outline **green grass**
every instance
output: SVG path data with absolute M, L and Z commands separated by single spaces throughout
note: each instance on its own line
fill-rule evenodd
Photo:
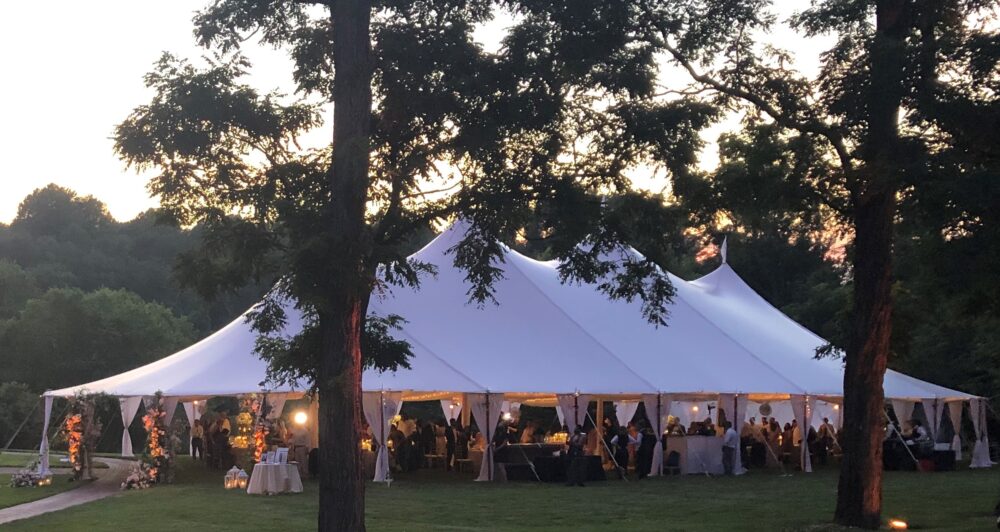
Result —
M 28 487 L 14 488 L 10 487 L 10 474 L 0 474 L 0 509 L 44 498 L 65 491 L 72 489 L 81 485 L 79 482 L 69 482 L 69 476 L 54 476 L 52 484 L 48 486 L 38 487 Z
M 23 468 L 39 457 L 37 453 L 25 452 L 8 452 L 0 453 L 0 467 L 16 467 Z M 65 454 L 50 453 L 50 468 L 69 468 L 69 462 L 61 462 L 60 459 L 65 458 Z M 105 469 L 109 466 L 101 462 L 94 462 L 94 469 Z
M 809 475 L 799 474 L 789 477 L 759 472 L 736 478 L 672 477 L 635 482 L 608 481 L 581 488 L 525 483 L 491 484 L 470 482 L 471 477 L 432 472 L 397 480 L 391 486 L 368 484 L 367 524 L 370 531 L 467 530 L 630 530 L 837 530 L 827 525 L 834 507 L 836 471 L 825 470 Z M 74 531 L 129 529 L 141 522 L 143 532 L 195 529 L 219 531 L 314 530 L 317 507 L 317 485 L 308 480 L 304 494 L 263 497 L 222 489 L 222 472 L 207 472 L 185 461 L 179 467 L 176 483 L 143 491 L 126 492 L 101 501 L 9 525 L 8 530 L 49 530 Z M 902 517 L 921 530 L 985 530 L 993 528 L 992 509 L 1000 492 L 1000 473 L 964 469 L 956 472 L 929 474 L 903 472 L 886 474 L 884 517 Z

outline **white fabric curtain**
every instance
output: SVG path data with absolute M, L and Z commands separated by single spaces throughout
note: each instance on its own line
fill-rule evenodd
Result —
M 961 439 L 960 435 L 961 429 L 961 414 L 963 405 L 962 401 L 952 401 L 954 402 L 947 403 L 949 411 L 949 415 L 954 434 L 951 447 L 955 454 L 956 460 L 962 460 Z
M 440 401 L 445 420 L 450 425 L 451 419 L 461 419 L 462 404 L 451 400 L 442 400 Z
M 119 397 L 119 401 L 124 428 L 123 428 L 121 456 L 128 457 L 134 456 L 133 451 L 131 437 L 129 433 L 129 427 L 137 412 L 139 407 L 143 400 L 143 396 L 134 396 L 130 397 Z
M 745 420 L 748 404 L 748 395 L 724 394 L 720 394 L 718 400 L 718 406 L 726 411 L 727 418 L 732 424 L 734 430 L 740 435 Z M 748 471 L 742 466 L 741 454 L 742 445 L 737 447 L 734 459 L 733 470 L 735 475 L 742 475 Z
M 983 399 L 978 398 L 970 400 L 970 412 L 973 422 L 976 440 L 972 451 L 971 468 L 985 468 L 993 465 L 989 455 L 989 445 L 987 433 L 986 412 L 986 405 Z
M 891 402 L 901 428 L 903 424 L 912 419 L 915 403 L 909 401 L 897 399 L 892 399 Z
M 42 435 L 39 451 L 40 460 L 39 464 L 39 473 L 44 475 L 49 473 L 49 451 L 48 432 L 51 416 L 53 400 L 53 396 L 44 396 L 44 417 Z
M 492 442 L 500 413 L 503 400 L 503 394 L 489 394 L 476 393 L 468 395 L 469 406 L 479 428 L 482 432 L 486 440 L 486 444 L 480 474 L 475 481 L 491 481 L 493 477 L 493 446 Z
M 633 418 L 639 406 L 639 402 L 635 401 L 615 401 L 614 404 L 616 412 L 616 417 L 620 426 L 626 426 Z
M 929 424 L 928 431 L 931 437 L 932 441 L 936 442 L 943 412 L 943 406 L 937 398 L 926 398 L 921 401 L 924 408 L 925 415 Z
M 401 392 L 363 392 L 362 402 L 364 414 L 372 433 L 374 439 L 380 446 L 376 457 L 374 482 L 386 482 L 389 477 L 389 459 L 386 441 L 392 420 L 399 412 L 403 403 Z
M 794 413 L 802 434 L 802 441 L 798 442 L 800 446 L 802 471 L 807 472 L 812 472 L 811 461 L 807 440 L 808 428 L 811 424 L 812 413 L 815 403 L 815 398 L 810 396 L 792 395 L 790 399 Z
M 178 398 L 169 397 L 162 400 L 162 406 L 165 413 L 164 422 L 165 427 L 169 428 L 170 427 L 175 414 L 177 405 L 179 401 Z
M 562 426 L 566 425 L 565 414 L 562 409 L 560 405 L 556 404 L 555 408 L 560 426 Z
M 266 400 L 271 409 L 266 417 L 269 420 L 276 420 L 281 416 L 283 409 L 288 397 L 288 394 L 282 393 L 272 393 L 266 395 Z
M 657 394 L 643 394 L 642 399 L 647 416 L 650 421 L 657 440 L 653 455 L 650 476 L 661 476 L 663 472 L 663 453 L 660 441 L 668 416 L 670 415 L 671 405 L 673 401 L 671 395 Z
M 568 428 L 570 434 L 572 434 L 578 426 L 582 426 L 586 418 L 588 406 L 592 396 L 585 394 L 557 394 L 558 408 L 562 410 L 561 420 Z

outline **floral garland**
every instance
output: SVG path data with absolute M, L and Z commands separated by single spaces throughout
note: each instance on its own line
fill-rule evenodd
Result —
M 141 484 L 142 477 L 148 477 L 148 483 L 170 482 L 172 474 L 172 454 L 163 446 L 166 441 L 167 433 L 164 422 L 166 414 L 161 405 L 162 394 L 157 393 L 152 403 L 148 408 L 142 419 L 144 427 L 147 433 L 147 444 L 142 459 L 141 467 L 132 473 L 138 476 L 135 482 L 130 483 L 127 479 L 123 486 L 123 490 L 132 487 L 149 487 Z
M 68 446 L 68 455 L 75 479 L 81 478 L 83 471 L 83 463 L 81 453 L 81 448 L 83 441 L 83 416 L 79 413 L 74 413 L 67 416 L 65 420 L 63 430 Z

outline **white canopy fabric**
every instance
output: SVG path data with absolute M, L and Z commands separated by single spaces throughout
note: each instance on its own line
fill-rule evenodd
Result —
M 843 373 L 840 360 L 814 358 L 815 348 L 827 343 L 780 312 L 758 295 L 727 264 L 691 283 L 672 276 L 677 292 L 666 326 L 655 327 L 643 319 L 639 301 L 612 301 L 591 286 L 560 283 L 556 262 L 539 262 L 507 249 L 502 264 L 503 278 L 495 284 L 497 304 L 477 305 L 468 301 L 466 274 L 454 266 L 449 250 L 463 237 L 464 227 L 456 224 L 412 257 L 437 267 L 437 275 L 425 279 L 420 289 L 397 288 L 369 305 L 374 313 L 402 315 L 407 321 L 394 335 L 412 346 L 411 368 L 389 372 L 365 371 L 363 378 L 364 391 L 402 391 L 404 398 L 439 393 L 569 394 L 582 393 L 637 399 L 644 394 L 669 393 L 677 400 L 714 400 L 718 393 L 829 396 L 841 396 Z M 302 392 L 307 386 L 270 386 L 265 383 L 267 365 L 254 354 L 255 333 L 242 316 L 209 337 L 157 362 L 91 383 L 47 392 L 46 396 L 70 396 L 79 391 L 100 392 L 122 397 L 149 396 L 158 391 L 169 397 L 187 399 L 267 391 L 283 393 Z M 969 399 L 973 396 L 890 371 L 885 378 L 886 397 L 914 401 L 933 398 L 943 402 Z M 294 333 L 302 323 L 292 314 L 287 329 Z

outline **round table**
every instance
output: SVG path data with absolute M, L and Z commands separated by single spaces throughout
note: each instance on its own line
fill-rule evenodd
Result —
M 254 466 L 248 485 L 247 494 L 256 494 L 300 493 L 304 490 L 296 464 L 271 464 L 259 463 Z

